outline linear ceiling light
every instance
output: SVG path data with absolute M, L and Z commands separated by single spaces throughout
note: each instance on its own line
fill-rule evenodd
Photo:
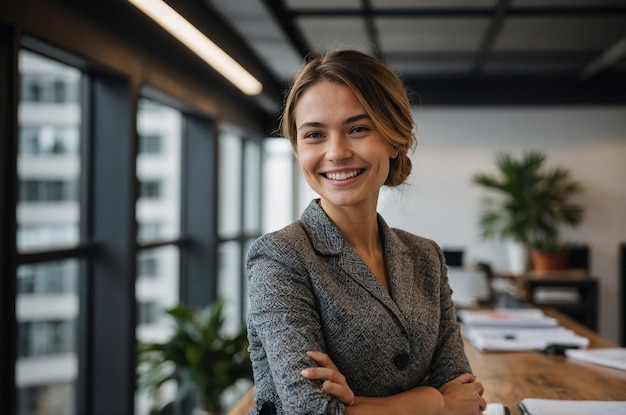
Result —
M 262 84 L 233 59 L 172 8 L 161 0 L 128 0 L 134 5 L 169 32 L 243 92 L 248 95 L 259 95 L 263 88 Z

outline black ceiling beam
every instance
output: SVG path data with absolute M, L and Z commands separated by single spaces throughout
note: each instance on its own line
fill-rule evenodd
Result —
M 580 80 L 586 81 L 595 76 L 599 73 L 608 69 L 626 58 L 626 36 L 608 48 L 596 59 L 584 68 L 580 75 Z
M 361 2 L 365 15 L 366 30 L 374 51 L 374 55 L 378 58 L 384 61 L 384 57 L 382 56 L 379 38 L 378 31 L 374 22 L 372 11 L 371 0 L 362 0 Z
M 472 70 L 473 74 L 481 74 L 490 54 L 495 40 L 500 32 L 508 11 L 510 4 L 512 0 L 499 0 L 494 14 L 486 30 L 479 49 L 476 56 Z
M 510 7 L 507 12 L 507 16 L 524 17 L 578 17 L 611 16 L 622 14 L 626 14 L 626 5 L 599 5 L 595 6 L 566 7 L 560 6 L 528 7 Z M 446 17 L 453 18 L 476 17 L 492 17 L 494 12 L 494 7 L 467 8 L 459 7 L 443 7 L 439 8 L 376 8 L 371 12 L 378 17 Z M 360 17 L 370 13 L 364 10 L 352 8 L 336 9 L 297 9 L 287 12 L 287 16 L 296 17 Z M 275 0 L 264 0 L 268 2 L 283 2 Z
M 283 0 L 262 0 L 274 16 L 276 21 L 280 26 L 296 51 L 300 53 L 303 58 L 305 57 L 314 51 L 306 40 L 295 22 L 294 14 L 287 10 Z
M 412 101 L 414 105 L 421 106 L 537 106 L 602 105 L 626 105 L 626 78 L 619 74 L 604 73 L 588 83 L 580 83 L 577 76 L 495 76 L 475 78 L 467 77 L 405 77 L 404 82 L 412 93 Z

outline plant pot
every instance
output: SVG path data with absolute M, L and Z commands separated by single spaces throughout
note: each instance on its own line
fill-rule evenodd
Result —
M 508 241 L 507 246 L 509 265 L 509 271 L 513 276 L 522 275 L 527 270 L 528 258 L 528 251 L 525 245 L 518 242 Z
M 569 251 L 547 252 L 535 249 L 531 251 L 531 256 L 533 268 L 534 271 L 552 271 L 565 269 L 566 264 L 569 256 Z

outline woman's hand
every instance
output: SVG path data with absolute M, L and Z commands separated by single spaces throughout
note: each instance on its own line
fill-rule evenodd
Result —
M 482 411 L 486 409 L 486 402 L 482 397 L 484 389 L 481 383 L 476 381 L 476 376 L 472 374 L 468 373 L 456 378 L 446 383 L 438 389 L 443 396 L 446 408 L 453 414 L 472 414 L 481 415 Z
M 353 405 L 355 397 L 344 376 L 338 369 L 327 354 L 321 352 L 309 351 L 307 355 L 321 366 L 313 367 L 302 370 L 301 375 L 307 379 L 314 380 L 323 380 L 322 386 L 324 391 L 338 399 L 347 406 Z

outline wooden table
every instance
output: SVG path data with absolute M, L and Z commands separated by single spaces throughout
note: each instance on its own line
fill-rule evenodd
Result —
M 512 415 L 522 415 L 517 405 L 522 398 L 542 398 L 572 400 L 626 400 L 626 371 L 618 370 L 587 363 L 570 360 L 563 356 L 542 354 L 537 352 L 480 352 L 465 340 L 465 349 L 474 373 L 485 388 L 484 396 L 487 402 L 499 402 L 509 407 Z M 571 329 L 590 339 L 590 348 L 617 346 L 556 310 L 548 309 L 544 313 L 558 319 L 563 326 Z M 253 407 L 253 392 L 251 389 L 228 415 L 247 415 L 249 408 Z
M 499 402 L 509 407 L 512 415 L 522 414 L 517 405 L 522 398 L 542 398 L 572 400 L 626 400 L 626 371 L 571 360 L 559 355 L 547 355 L 536 352 L 480 352 L 467 341 L 464 346 L 474 372 L 485 387 L 484 397 L 489 402 Z M 562 326 L 569 328 L 590 339 L 590 348 L 617 346 L 556 310 L 546 309 L 545 314 L 558 318 Z

